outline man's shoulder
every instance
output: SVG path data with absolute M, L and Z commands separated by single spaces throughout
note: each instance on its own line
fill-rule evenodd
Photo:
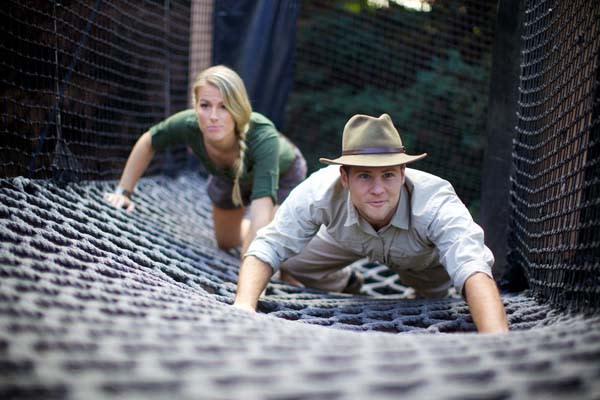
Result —
M 340 178 L 339 166 L 331 165 L 318 170 L 309 175 L 301 185 L 303 186 L 305 192 L 310 193 L 313 201 L 329 203 L 333 201 L 339 196 L 342 189 Z
M 439 176 L 435 175 L 431 173 L 416 169 L 407 167 L 405 171 L 406 172 L 406 176 L 418 181 L 422 184 L 440 183 L 442 182 L 449 183 L 448 181 Z
M 329 165 L 327 166 L 319 169 L 312 173 L 311 176 L 313 176 L 318 177 L 323 179 L 334 180 L 340 177 L 339 166 L 337 165 Z
M 457 199 L 457 196 L 450 182 L 436 175 L 419 170 L 406 168 L 406 184 L 410 193 L 412 214 L 414 218 L 424 217 L 428 221 L 444 203 L 451 199 Z
M 436 175 L 416 169 L 406 168 L 406 181 L 412 191 L 428 196 L 438 193 L 440 190 L 445 191 L 449 190 L 454 194 L 454 190 L 450 182 Z

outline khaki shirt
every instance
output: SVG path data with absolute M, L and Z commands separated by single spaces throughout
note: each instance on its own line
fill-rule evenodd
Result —
M 491 269 L 494 261 L 492 253 L 484 244 L 484 234 L 482 228 L 474 222 L 468 210 L 458 197 L 450 183 L 436 176 L 410 168 L 406 168 L 406 181 L 401 190 L 399 205 L 390 224 L 377 231 L 359 215 L 351 201 L 348 192 L 341 184 L 339 166 L 334 165 L 322 169 L 314 173 L 295 189 L 281 206 L 272 222 L 260 230 L 245 255 L 252 255 L 269 264 L 274 270 L 278 269 L 282 262 L 301 251 L 322 226 L 339 244 L 360 256 L 368 257 L 370 261 L 384 264 L 394 271 L 410 270 L 415 272 L 437 267 L 441 264 L 446 270 L 458 292 L 462 293 L 464 283 L 474 272 L 483 272 L 492 277 Z

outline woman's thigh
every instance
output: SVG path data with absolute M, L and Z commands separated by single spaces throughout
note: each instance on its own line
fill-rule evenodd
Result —
M 280 204 L 286 199 L 292 190 L 306 178 L 307 172 L 307 166 L 306 161 L 300 151 L 296 148 L 295 150 L 296 156 L 295 160 L 289 170 L 280 176 L 279 181 L 279 186 L 277 195 L 278 199 L 277 203 Z

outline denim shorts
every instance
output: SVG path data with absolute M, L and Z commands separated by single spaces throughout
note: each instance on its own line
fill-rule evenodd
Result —
M 307 173 L 307 167 L 305 159 L 297 147 L 294 147 L 296 156 L 294 161 L 288 170 L 279 177 L 279 187 L 277 193 L 277 204 L 281 204 L 289 194 L 297 185 L 303 181 Z M 232 209 L 241 207 L 235 205 L 232 200 L 233 182 L 216 176 L 210 175 L 208 179 L 207 189 L 208 195 L 214 205 L 219 208 L 226 209 Z M 250 204 L 250 198 L 252 191 L 252 182 L 241 183 L 240 187 L 242 195 L 242 200 L 245 206 Z

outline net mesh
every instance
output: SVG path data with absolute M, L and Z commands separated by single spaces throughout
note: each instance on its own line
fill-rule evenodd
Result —
M 0 175 L 5 176 L 28 176 L 34 178 L 56 178 L 70 181 L 81 179 L 114 179 L 120 175 L 125 161 L 137 137 L 151 126 L 172 112 L 185 108 L 187 99 L 190 1 L 148 1 L 143 3 L 124 1 L 94 1 L 42 2 L 25 0 L 5 2 L 0 12 L 3 22 L 0 26 L 0 56 L 2 68 L 0 103 L 1 134 L 0 139 Z M 149 173 L 156 173 L 186 158 L 182 148 L 158 156 Z
M 21 178 L 0 179 L 0 387 L 1 399 L 121 399 L 125 398 L 256 399 L 486 399 L 540 398 L 549 399 L 595 399 L 600 391 L 600 318 L 557 313 L 549 304 L 539 304 L 526 293 L 502 297 L 512 331 L 509 335 L 477 335 L 466 304 L 463 299 L 407 300 L 397 294 L 381 295 L 385 286 L 389 292 L 403 289 L 376 265 L 362 265 L 369 278 L 362 297 L 295 288 L 278 281 L 271 282 L 256 315 L 232 308 L 239 258 L 215 247 L 205 180 L 194 174 L 182 174 L 176 179 L 160 176 L 140 180 L 136 212 L 129 214 L 111 207 L 101 197 L 111 186 L 109 180 L 63 185 Z
M 399 131 L 409 154 L 427 152 L 429 156 L 415 166 L 450 180 L 458 193 L 477 218 L 481 180 L 480 174 L 484 143 L 490 67 L 497 1 L 477 1 L 411 2 L 422 5 L 416 9 L 400 5 L 412 3 L 399 1 L 380 2 L 379 7 L 365 1 L 340 1 L 308 0 L 302 2 L 297 31 L 296 69 L 294 87 L 286 108 L 285 133 L 297 143 L 306 154 L 310 169 L 319 169 L 318 156 L 334 157 L 339 155 L 342 131 L 347 120 L 356 113 L 378 116 L 388 112 Z
M 70 1 L 44 3 L 24 0 L 6 3 L 0 11 L 1 118 L 0 241 L 0 398 L 137 398 L 386 399 L 391 398 L 424 399 L 597 398 L 600 391 L 600 317 L 558 312 L 552 305 L 539 303 L 527 292 L 502 296 L 512 331 L 509 335 L 471 335 L 475 328 L 463 298 L 428 301 L 406 300 L 408 289 L 382 265 L 356 265 L 367 279 L 361 296 L 324 293 L 271 281 L 256 316 L 232 308 L 239 256 L 221 251 L 215 245 L 205 180 L 192 173 L 142 179 L 136 196 L 138 207 L 132 215 L 110 207 L 102 197 L 118 175 L 136 137 L 150 125 L 187 103 L 185 60 L 189 3 Z M 342 100 L 367 97 L 357 112 L 390 112 L 412 152 L 430 151 L 427 168 L 452 180 L 453 169 L 464 168 L 460 176 L 470 176 L 479 156 L 460 153 L 473 139 L 455 135 L 458 128 L 482 125 L 471 109 L 457 106 L 466 124 L 457 121 L 448 109 L 453 101 L 486 107 L 478 96 L 487 96 L 481 74 L 491 38 L 492 3 L 431 3 L 450 23 L 429 12 L 407 10 L 390 1 L 390 8 L 367 7 L 366 2 L 306 2 L 299 28 L 305 30 L 300 41 L 297 87 L 289 109 L 288 130 L 298 143 L 302 135 L 312 138 L 301 146 L 334 156 L 339 147 L 339 130 L 349 115 L 336 114 L 335 103 L 349 114 L 355 111 Z M 512 204 L 514 211 L 511 250 L 512 261 L 528 270 L 534 293 L 564 305 L 568 301 L 591 312 L 598 304 L 598 31 L 598 2 L 578 0 L 574 2 L 526 2 L 518 134 L 515 144 Z M 453 182 L 472 205 L 476 185 L 463 177 Z M 32 180 L 16 176 L 86 178 L 93 181 L 59 185 L 51 180 Z M 328 45 L 326 52 L 314 37 L 312 50 L 306 39 L 313 30 Z M 354 59 L 347 45 L 370 50 Z M 460 49 L 456 52 L 432 50 L 433 43 Z M 388 104 L 387 84 L 400 90 Z M 177 155 L 165 155 L 151 167 L 155 169 Z M 339 76 L 338 93 L 328 79 Z M 364 93 L 358 86 L 359 79 L 368 83 Z M 415 121 L 403 120 L 406 108 Z M 336 29 L 350 22 L 352 30 Z M 375 46 L 384 37 L 386 46 Z
M 1 175 L 66 180 L 117 178 L 136 138 L 152 124 L 187 106 L 189 91 L 188 55 L 192 52 L 192 68 L 201 68 L 210 50 L 211 1 L 197 2 L 193 11 L 194 29 L 190 29 L 191 2 L 182 1 L 147 2 L 142 6 L 128 2 L 76 1 L 43 3 L 10 1 L 1 9 L 0 44 L 2 75 L 0 79 L 0 137 Z M 450 180 L 473 213 L 477 215 L 491 45 L 495 20 L 495 2 L 421 2 L 418 11 L 402 5 L 400 1 L 379 2 L 310 0 L 302 3 L 298 25 L 295 88 L 286 110 L 286 134 L 301 146 L 314 170 L 318 156 L 337 156 L 342 128 L 349 115 L 390 113 L 411 153 L 430 153 L 418 166 Z M 600 110 L 598 99 L 599 3 L 579 0 L 575 3 L 537 1 L 525 2 L 521 72 L 511 197 L 513 210 L 509 263 L 525 268 L 535 295 L 560 305 L 595 310 L 600 304 L 599 244 L 598 132 Z M 188 154 L 181 148 L 158 154 L 149 175 L 186 162 Z
M 213 0 L 197 0 L 192 2 L 191 9 L 191 27 L 190 48 L 189 57 L 190 61 L 188 91 L 188 106 L 193 107 L 193 99 L 192 90 L 196 76 L 201 71 L 211 66 L 212 59 L 213 5 Z
M 511 179 L 512 229 L 509 258 L 511 263 L 522 266 L 527 271 L 530 285 L 536 295 L 557 305 L 591 310 L 600 308 L 600 135 L 600 89 L 599 84 L 600 2 L 580 0 L 575 2 L 547 1 L 527 1 L 523 30 L 521 74 L 519 87 L 518 122 L 513 155 L 514 172 Z

